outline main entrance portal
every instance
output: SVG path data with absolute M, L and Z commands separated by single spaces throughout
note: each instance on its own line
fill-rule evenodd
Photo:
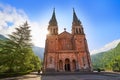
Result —
M 69 59 L 65 59 L 65 66 L 64 64 L 65 71 L 70 71 L 70 60 Z

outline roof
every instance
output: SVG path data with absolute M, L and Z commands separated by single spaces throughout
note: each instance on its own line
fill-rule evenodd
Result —
M 72 34 L 66 31 L 63 32 L 58 35 L 59 38 L 71 38 L 72 36 Z

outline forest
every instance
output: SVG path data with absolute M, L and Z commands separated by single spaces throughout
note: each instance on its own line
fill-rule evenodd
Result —
M 0 38 L 0 76 L 10 76 L 10 74 L 12 75 L 23 74 L 30 73 L 28 72 L 40 70 L 42 65 L 41 66 L 41 62 L 40 58 L 33 53 L 32 48 L 31 38 L 32 36 L 30 34 L 31 30 L 29 29 L 30 27 L 27 22 L 27 21 L 22 25 L 21 25 L 16 28 L 15 27 L 15 32 L 12 32 L 12 34 L 8 34 L 8 38 L 3 38 L 5 37 Z M 7 74 L 9 75 L 6 75 Z
M 103 52 L 91 55 L 91 56 L 93 67 L 94 70 L 98 69 L 98 68 L 102 70 L 109 71 L 118 71 L 116 72 L 120 71 L 120 42 L 116 47 L 112 49 L 105 52 Z

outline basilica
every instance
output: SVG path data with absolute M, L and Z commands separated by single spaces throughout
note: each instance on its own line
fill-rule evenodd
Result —
M 58 34 L 58 30 L 59 28 L 56 17 L 55 10 L 55 8 L 52 15 L 52 16 L 49 22 L 48 28 L 49 34 L 46 35 L 45 50 L 44 54 L 43 69 L 44 72 L 65 72 L 84 71 L 92 71 L 92 67 L 91 62 L 90 55 L 88 47 L 87 42 L 84 31 L 84 29 L 81 22 L 78 18 L 76 14 L 74 8 L 73 11 L 73 19 L 71 27 L 71 31 L 70 33 L 66 31 L 65 27 L 64 30 L 62 33 Z

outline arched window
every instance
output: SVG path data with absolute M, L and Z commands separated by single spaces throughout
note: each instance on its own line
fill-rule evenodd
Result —
M 53 30 L 53 34 L 55 34 L 56 33 L 54 28 Z
M 50 62 L 51 65 L 53 61 L 52 59 L 52 55 L 49 60 Z
M 59 62 L 59 70 L 63 70 L 63 61 L 61 59 Z
M 76 27 L 76 34 L 78 34 L 78 29 Z
M 74 59 L 72 62 L 72 68 L 74 72 L 76 69 L 76 61 Z
M 79 33 L 81 33 L 81 29 L 79 27 Z
M 85 59 L 86 58 L 82 57 L 83 67 L 85 67 Z

